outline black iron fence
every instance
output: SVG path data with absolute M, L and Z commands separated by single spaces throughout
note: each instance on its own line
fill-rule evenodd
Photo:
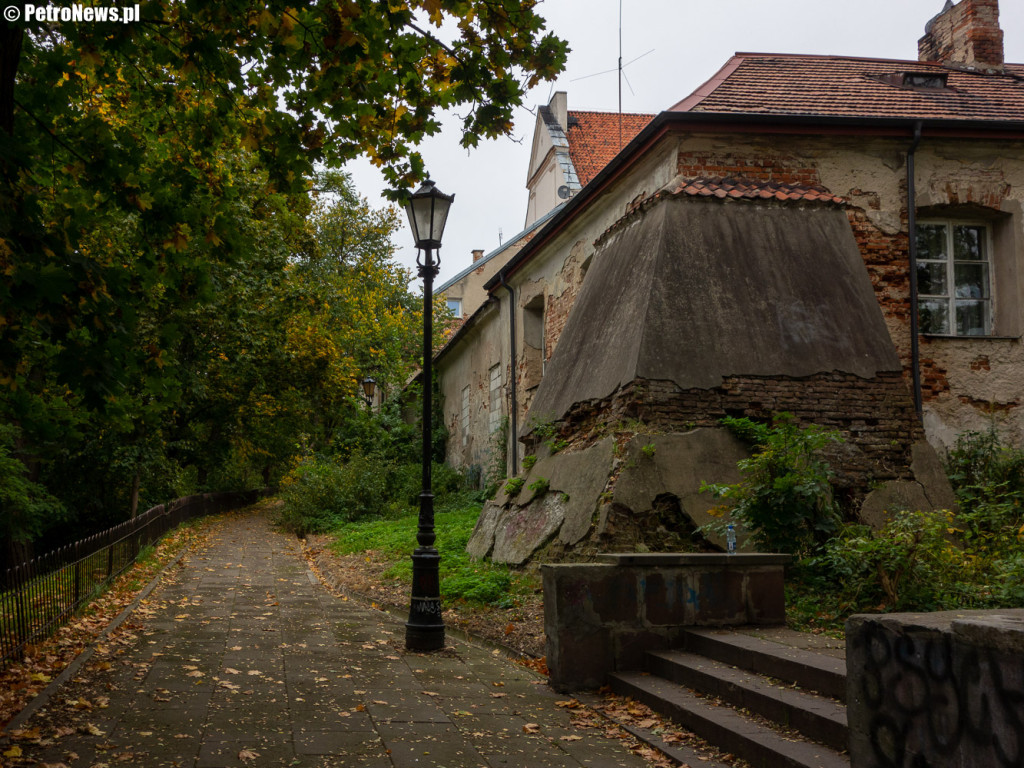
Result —
M 141 551 L 174 527 L 190 519 L 253 504 L 267 491 L 249 491 L 192 495 L 154 507 L 132 519 L 90 537 L 34 558 L 6 570 L 0 583 L 0 670 L 18 658 L 28 644 L 48 635 L 135 561 Z

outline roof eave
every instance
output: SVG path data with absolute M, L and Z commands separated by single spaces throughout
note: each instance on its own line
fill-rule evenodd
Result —
M 519 267 L 559 232 L 564 224 L 595 198 L 633 162 L 667 134 L 692 125 L 697 128 L 710 127 L 748 133 L 754 128 L 763 133 L 821 133 L 824 127 L 828 133 L 879 136 L 913 136 L 915 126 L 920 123 L 923 136 L 950 138 L 1024 139 L 1024 121 L 929 119 L 906 117 L 862 117 L 744 113 L 679 112 L 666 111 L 659 114 L 600 172 L 559 210 L 546 226 L 483 286 L 490 292 L 517 271 Z

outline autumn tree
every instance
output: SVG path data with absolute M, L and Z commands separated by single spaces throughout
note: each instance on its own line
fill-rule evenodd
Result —
M 169 443 L 185 461 L 199 456 L 192 444 L 220 445 L 221 437 L 197 434 L 189 420 L 238 404 L 205 395 L 238 391 L 239 382 L 263 375 L 243 370 L 257 345 L 218 352 L 225 339 L 209 310 L 220 296 L 244 293 L 224 286 L 252 274 L 261 292 L 281 277 L 274 265 L 303 250 L 309 186 L 316 163 L 335 166 L 361 153 L 370 156 L 397 189 L 424 176 L 415 143 L 438 130 L 438 110 L 462 108 L 465 146 L 506 131 L 527 87 L 558 72 L 564 62 L 565 44 L 546 34 L 533 4 L 501 0 L 412 0 L 262 4 L 225 2 L 146 3 L 139 24 L 0 22 L 0 419 L 11 426 L 4 434 L 4 455 L 23 464 L 24 489 L 0 497 L 8 531 L 33 531 L 32 516 L 49 507 L 49 497 L 35 489 L 73 456 L 92 456 L 97 465 L 122 467 L 130 496 L 137 496 L 140 472 L 166 455 Z M 292 345 L 302 346 L 296 325 Z

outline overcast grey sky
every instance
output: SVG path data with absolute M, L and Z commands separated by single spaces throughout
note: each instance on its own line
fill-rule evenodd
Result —
M 623 111 L 652 114 L 671 107 L 712 76 L 736 52 L 806 53 L 915 60 L 926 21 L 942 10 L 944 0 L 624 0 L 622 14 L 622 56 L 628 85 L 623 82 Z M 499 246 L 499 229 L 507 240 L 523 228 L 527 199 L 525 184 L 535 118 L 531 111 L 557 90 L 567 91 L 569 110 L 616 111 L 618 98 L 619 0 L 542 0 L 537 7 L 552 31 L 568 41 L 571 48 L 566 70 L 555 84 L 544 84 L 531 91 L 516 119 L 514 137 L 488 141 L 469 153 L 458 146 L 457 120 L 447 120 L 445 132 L 426 141 L 421 150 L 433 179 L 443 192 L 456 195 L 444 236 L 439 284 L 471 264 L 471 251 L 477 247 L 488 253 Z M 1024 62 L 1024 0 L 1002 0 L 999 11 L 1007 62 Z M 382 176 L 366 161 L 349 164 L 358 191 L 374 204 L 381 204 Z M 395 236 L 398 259 L 408 267 L 415 263 L 407 226 Z

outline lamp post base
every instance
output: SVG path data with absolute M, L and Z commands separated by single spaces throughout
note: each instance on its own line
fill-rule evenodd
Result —
M 445 642 L 445 628 L 443 624 L 435 626 L 415 626 L 410 622 L 406 622 L 406 650 L 420 652 L 429 652 L 443 649 Z
M 413 568 L 412 594 L 409 619 L 406 624 L 406 649 L 413 651 L 435 651 L 444 647 L 445 639 L 445 629 L 443 621 L 439 585 L 439 566 L 440 556 L 433 547 L 420 547 L 412 554 Z

